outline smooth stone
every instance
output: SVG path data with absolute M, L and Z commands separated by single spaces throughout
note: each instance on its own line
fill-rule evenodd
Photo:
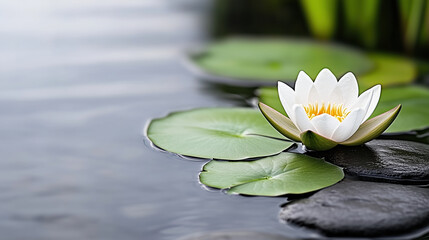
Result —
M 403 140 L 418 142 L 422 143 L 429 144 L 429 127 L 423 129 L 417 130 L 408 131 L 408 132 L 385 133 L 379 136 L 378 139 Z
M 422 235 L 429 230 L 429 189 L 415 186 L 384 183 L 357 181 L 346 180 L 316 193 L 308 198 L 293 201 L 284 205 L 279 215 L 280 219 L 286 222 L 310 228 L 315 228 L 323 234 L 328 236 L 343 237 L 378 237 Z
M 291 238 L 287 238 L 283 236 L 265 233 L 249 231 L 221 231 L 217 232 L 209 232 L 192 234 L 192 235 L 181 238 L 178 240 L 292 240 Z
M 365 144 L 354 147 L 338 146 L 331 150 L 323 152 L 311 152 L 309 155 L 320 157 L 324 157 L 326 161 L 330 162 L 338 166 L 343 167 L 346 174 L 359 177 L 364 180 L 375 180 L 388 182 L 412 184 L 425 184 L 429 183 L 429 145 L 416 142 L 400 140 L 373 140 Z

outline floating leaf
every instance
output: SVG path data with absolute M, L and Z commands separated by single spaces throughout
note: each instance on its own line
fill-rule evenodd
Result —
M 405 87 L 387 88 L 382 90 L 380 101 L 372 116 L 375 116 L 387 111 L 400 104 L 402 104 L 402 108 L 400 113 L 396 119 L 387 130 L 387 132 L 403 132 L 413 130 L 422 129 L 429 126 L 429 89 L 422 86 L 409 86 Z
M 286 39 L 267 39 L 235 38 L 218 42 L 201 51 L 190 56 L 191 63 L 197 68 L 208 74 L 204 74 L 205 78 L 218 81 L 223 77 L 229 78 L 232 83 L 242 82 L 257 85 L 266 83 L 272 84 L 279 80 L 294 80 L 301 69 L 314 78 L 320 70 L 326 67 L 341 75 L 349 71 L 357 73 L 364 73 L 371 69 L 372 65 L 372 61 L 366 56 L 360 52 L 343 46 L 313 42 L 309 41 Z
M 184 155 L 203 158 L 215 159 L 238 160 L 249 158 L 265 156 L 276 154 L 290 147 L 293 143 L 289 142 L 270 125 L 259 111 L 248 108 L 204 108 L 193 110 L 173 113 L 163 118 L 153 120 L 148 127 L 147 134 L 148 138 L 157 146 L 168 151 Z
M 228 189 L 227 193 L 237 193 L 249 195 L 270 196 L 277 196 L 287 194 L 299 194 L 314 191 L 334 184 L 341 180 L 344 176 L 342 169 L 334 165 L 328 163 L 320 159 L 301 154 L 291 153 L 282 153 L 278 155 L 269 157 L 258 160 L 246 162 L 235 162 L 211 161 L 204 166 L 200 176 L 200 181 L 207 186 L 223 189 Z
M 400 114 L 387 130 L 387 132 L 403 132 L 413 130 L 422 129 L 429 126 L 429 89 L 421 86 L 410 86 L 406 87 L 399 87 L 386 89 L 381 91 L 381 95 L 380 102 L 374 112 L 373 116 L 377 115 L 390 109 L 402 103 L 402 109 Z
M 417 77 L 417 66 L 413 60 L 400 56 L 377 53 L 363 54 L 347 47 L 301 40 L 264 38 L 233 38 L 212 44 L 207 48 L 190 54 L 189 59 L 193 69 L 203 78 L 214 81 L 238 85 L 274 85 L 277 80 L 288 81 L 295 80 L 299 71 L 303 70 L 313 79 L 322 68 L 329 68 L 340 77 L 347 72 L 352 72 L 357 75 L 362 90 L 380 83 L 385 86 L 404 84 L 412 82 Z
M 429 126 L 429 89 L 422 86 L 403 86 L 405 87 L 383 88 L 381 92 L 381 97 L 376 109 L 372 115 L 372 117 L 376 116 L 390 110 L 400 104 L 402 105 L 401 113 L 399 115 L 387 130 L 387 132 L 402 132 L 419 129 L 422 129 Z M 281 113 L 286 114 L 280 102 L 276 88 L 269 88 L 267 87 L 258 89 L 259 100 L 269 106 Z
M 369 58 L 374 62 L 374 69 L 364 74 L 357 74 L 357 78 L 361 92 L 375 85 L 380 84 L 384 87 L 411 83 L 415 79 L 417 75 L 417 65 L 412 60 L 399 56 L 373 53 L 369 54 Z

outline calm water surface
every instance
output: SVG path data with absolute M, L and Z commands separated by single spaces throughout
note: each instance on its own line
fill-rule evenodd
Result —
M 65 1 L 51 0 L 21 1 L 0 1 L 0 137 L 0 176 L 1 206 L 0 231 L 3 239 L 146 239 L 171 240 L 197 232 L 233 229 L 274 233 L 292 237 L 310 236 L 306 232 L 286 226 L 278 222 L 277 215 L 285 198 L 229 196 L 217 191 L 206 190 L 198 182 L 198 173 L 204 162 L 185 160 L 172 154 L 162 153 L 151 148 L 142 133 L 149 119 L 163 116 L 171 111 L 207 106 L 237 106 L 236 98 L 214 90 L 212 86 L 197 82 L 181 65 L 179 59 L 182 50 L 205 41 L 204 31 L 208 10 L 207 1 L 139 0 L 93 0 Z

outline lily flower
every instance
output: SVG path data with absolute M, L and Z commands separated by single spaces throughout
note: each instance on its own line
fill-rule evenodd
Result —
M 381 92 L 381 86 L 377 85 L 364 92 L 359 97 L 359 91 L 356 77 L 350 72 L 344 75 L 339 81 L 330 70 L 325 68 L 319 73 L 314 82 L 305 72 L 301 71 L 298 75 L 295 85 L 295 91 L 286 84 L 282 82 L 278 82 L 278 91 L 280 100 L 289 118 L 280 113 L 263 103 L 259 103 L 260 110 L 271 124 L 275 128 L 286 137 L 295 141 L 301 142 L 309 149 L 321 151 L 330 149 L 338 145 L 354 146 L 362 144 L 377 137 L 388 128 L 399 113 L 401 105 L 373 118 L 368 120 L 378 104 Z

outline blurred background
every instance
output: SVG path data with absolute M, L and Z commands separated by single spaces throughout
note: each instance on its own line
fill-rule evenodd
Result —
M 385 0 L 324 0 L 320 1 L 314 0 L 269 0 L 262 3 L 258 1 L 234 1 L 220 0 L 215 3 L 213 11 L 214 15 L 214 22 L 212 32 L 213 36 L 220 37 L 236 34 L 268 35 L 303 36 L 325 41 L 333 41 L 345 43 L 368 50 L 376 50 L 400 53 L 428 59 L 429 37 L 429 7 L 426 0 L 399 0 L 395 1 Z
M 10 1 L 2 0 L 0 4 L 0 160 L 0 230 L 3 239 L 178 239 L 199 232 L 227 230 L 258 231 L 299 238 L 311 236 L 311 232 L 279 223 L 277 216 L 281 204 L 285 202 L 285 198 L 271 198 L 228 196 L 218 191 L 204 189 L 198 182 L 197 174 L 204 162 L 188 160 L 154 149 L 143 134 L 150 119 L 165 116 L 168 112 L 199 107 L 220 106 L 247 106 L 255 89 L 227 88 L 222 85 L 205 83 L 196 78 L 182 63 L 185 51 L 223 38 L 240 35 L 289 37 L 311 39 L 317 42 L 346 44 L 364 52 L 383 52 L 410 59 L 419 73 L 406 78 L 423 86 L 427 83 L 429 40 L 429 2 L 425 0 L 233 0 L 18 0 Z

